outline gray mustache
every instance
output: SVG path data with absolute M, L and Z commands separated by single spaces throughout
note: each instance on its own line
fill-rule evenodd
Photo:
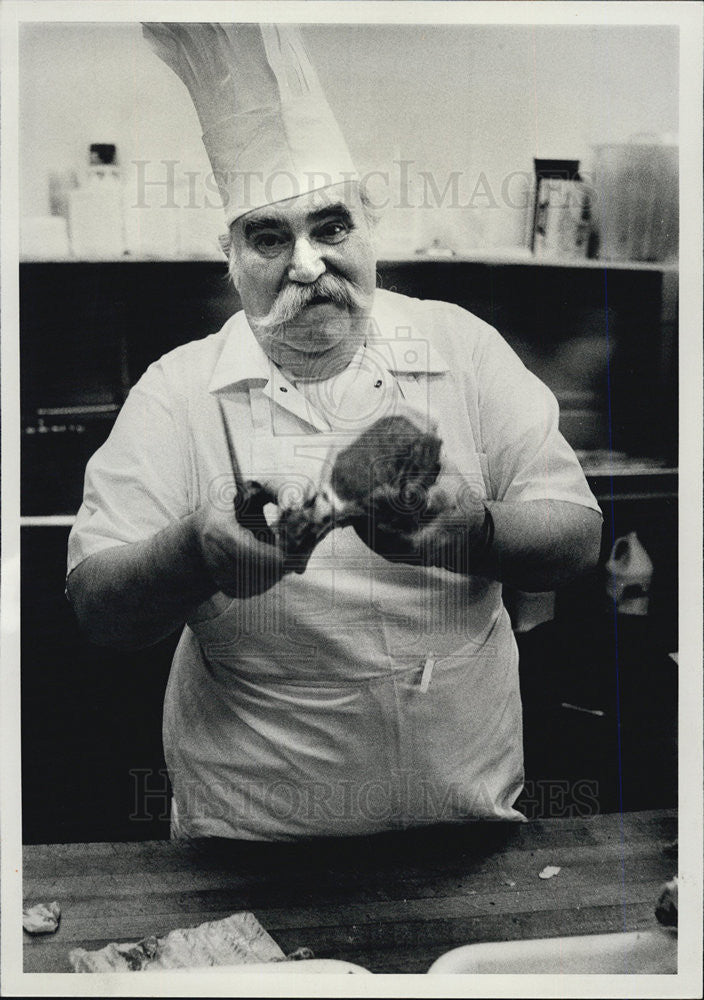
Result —
M 355 283 L 344 279 L 334 274 L 325 272 L 312 284 L 288 284 L 282 289 L 268 314 L 262 317 L 257 317 L 257 325 L 261 328 L 270 328 L 280 326 L 294 320 L 305 307 L 317 297 L 323 297 L 338 305 L 350 308 L 362 309 L 369 304 L 370 299 Z

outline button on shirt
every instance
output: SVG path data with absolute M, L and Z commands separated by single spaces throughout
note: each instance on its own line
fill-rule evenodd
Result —
M 497 581 L 390 563 L 364 546 L 351 527 L 332 531 L 317 547 L 303 575 L 290 574 L 267 593 L 244 601 L 217 594 L 203 604 L 185 626 L 173 662 L 164 707 L 164 749 L 174 789 L 174 830 L 183 835 L 272 839 L 364 833 L 430 822 L 483 818 L 522 819 L 513 806 L 522 786 L 522 735 L 516 647 Z M 495 330 L 457 306 L 377 291 L 368 341 L 343 373 L 325 382 L 290 381 L 264 354 L 240 312 L 216 335 L 180 347 L 152 365 L 131 392 L 108 440 L 88 463 L 84 499 L 69 541 L 69 569 L 102 548 L 143 540 L 208 500 L 229 506 L 235 493 L 228 433 L 243 477 L 268 483 L 285 507 L 325 483 L 337 452 L 380 417 L 400 412 L 442 437 L 444 454 L 461 472 L 463 487 L 493 500 L 561 499 L 599 510 L 573 453 L 559 432 L 557 403 L 548 389 L 528 371 Z

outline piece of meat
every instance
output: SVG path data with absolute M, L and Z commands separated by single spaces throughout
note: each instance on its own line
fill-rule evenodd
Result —
M 288 566 L 295 571 L 302 572 L 315 546 L 333 529 L 346 523 L 342 512 L 338 510 L 338 518 L 335 517 L 335 510 L 326 491 L 321 491 L 300 504 L 284 510 L 277 523 L 276 530 L 277 543 L 284 554 Z
M 428 515 L 428 494 L 440 471 L 441 440 L 434 434 L 424 433 L 408 418 L 397 416 L 379 419 L 336 457 L 329 485 L 301 504 L 283 511 L 276 527 L 277 542 L 292 567 L 302 572 L 315 546 L 332 529 L 352 524 L 367 544 L 391 558 L 401 535 L 413 536 Z
M 427 507 L 428 491 L 436 481 L 440 471 L 440 453 L 442 442 L 435 434 L 425 433 L 406 417 L 393 416 L 380 419 L 338 455 L 332 471 L 331 486 L 337 497 L 358 508 L 359 512 L 371 512 L 378 517 L 387 518 L 407 530 L 414 530 Z
M 246 480 L 239 489 L 234 500 L 235 515 L 239 524 L 251 532 L 258 541 L 270 544 L 276 544 L 276 536 L 268 524 L 263 510 L 269 503 L 276 503 L 276 496 L 265 486 L 254 480 Z

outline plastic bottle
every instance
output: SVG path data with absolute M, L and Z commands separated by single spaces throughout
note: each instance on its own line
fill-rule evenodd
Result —
M 646 551 L 640 542 L 635 531 L 615 541 L 609 559 L 606 564 L 606 591 L 609 597 L 615 604 L 619 614 L 640 615 L 648 615 L 649 593 L 653 572 L 653 565 Z
M 125 249 L 121 175 L 117 160 L 117 152 L 114 144 L 99 143 L 90 145 L 88 167 L 83 185 L 69 192 L 68 206 L 69 212 L 69 226 L 72 251 L 76 257 L 93 259 L 121 257 Z

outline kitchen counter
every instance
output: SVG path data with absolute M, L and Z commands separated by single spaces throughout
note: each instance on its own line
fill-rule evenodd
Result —
M 226 841 L 102 843 L 25 846 L 24 851 L 24 902 L 58 901 L 63 911 L 57 934 L 34 938 L 24 933 L 24 972 L 69 972 L 68 951 L 75 947 L 98 949 L 110 941 L 131 941 L 250 909 L 286 953 L 305 946 L 317 957 L 346 960 L 383 973 L 423 973 L 445 951 L 467 943 L 641 930 L 656 927 L 654 910 L 662 884 L 676 873 L 677 861 L 668 847 L 677 836 L 677 812 L 661 810 L 537 821 L 524 824 L 488 824 L 444 825 L 367 837 L 277 844 Z M 538 876 L 547 865 L 560 866 L 559 874 L 546 880 Z

